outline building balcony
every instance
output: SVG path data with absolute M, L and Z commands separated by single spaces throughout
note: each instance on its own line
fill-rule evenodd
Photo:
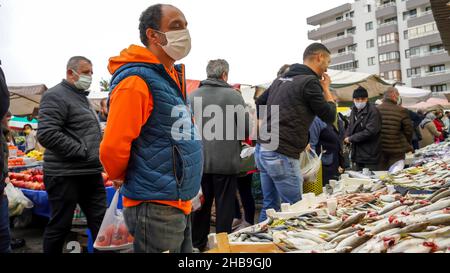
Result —
M 415 47 L 432 44 L 437 44 L 442 43 L 442 39 L 441 39 L 439 31 L 435 30 L 430 32 L 424 33 L 421 34 L 413 37 L 409 37 L 409 40 L 408 40 L 410 48 Z
M 400 51 L 399 41 L 398 40 L 394 40 L 389 43 L 379 44 L 378 47 L 378 54 L 388 53 L 389 52 Z
M 384 73 L 385 72 L 401 70 L 401 68 L 400 59 L 395 59 L 393 60 L 382 62 L 379 63 L 379 67 L 380 73 Z
M 391 21 L 393 22 L 389 22 L 378 25 L 377 30 L 377 35 L 380 36 L 386 34 L 392 33 L 394 32 L 398 32 L 398 22 L 396 21 Z
M 423 6 L 431 4 L 429 0 L 407 0 L 406 5 L 406 9 L 409 10 Z
M 429 66 L 430 65 L 445 63 L 450 62 L 450 57 L 449 53 L 445 50 L 441 50 L 437 51 L 432 51 L 426 52 L 416 55 L 411 55 L 410 58 L 411 67 Z
M 334 17 L 337 15 L 339 15 L 351 10 L 352 6 L 350 3 L 347 3 L 332 9 L 326 11 L 307 18 L 307 24 L 310 25 L 316 26 L 321 24 L 321 22 L 332 17 Z
M 407 23 L 408 28 L 409 28 L 425 24 L 433 22 L 434 20 L 433 14 L 431 10 L 421 14 L 418 16 L 413 17 L 409 17 Z
M 339 48 L 346 47 L 346 46 L 354 44 L 354 35 L 352 34 L 347 34 L 347 35 L 336 37 L 330 39 L 324 40 L 322 40 L 322 42 L 330 51 L 334 49 Z
M 397 9 L 396 4 L 395 2 L 391 2 L 384 5 L 378 6 L 376 11 L 375 14 L 377 19 L 379 18 L 392 17 L 397 15 Z
M 314 30 L 308 31 L 308 38 L 311 40 L 321 40 L 322 37 L 328 34 L 334 33 L 340 31 L 353 27 L 353 23 L 350 17 L 349 19 L 345 19 L 333 22 L 328 23 L 320 26 L 320 28 Z
M 345 52 L 334 54 L 331 55 L 331 65 L 339 64 L 353 61 L 355 60 L 355 56 L 354 51 L 347 51 Z
M 450 70 L 442 70 L 444 71 L 430 72 L 424 73 L 416 75 L 412 75 L 412 86 L 422 86 L 437 85 L 446 83 L 450 83 Z

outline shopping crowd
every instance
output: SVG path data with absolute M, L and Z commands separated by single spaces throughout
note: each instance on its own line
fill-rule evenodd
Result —
M 109 60 L 108 69 L 112 76 L 109 99 L 102 102 L 100 114 L 94 111 L 87 97 L 93 74 L 92 62 L 84 56 L 71 57 L 67 64 L 66 79 L 43 94 L 38 117 L 39 124 L 36 136 L 38 143 L 45 148 L 44 167 L 44 181 L 51 208 L 51 216 L 43 236 L 43 248 L 45 253 L 61 253 L 71 227 L 74 210 L 78 203 L 86 216 L 88 226 L 95 239 L 108 206 L 101 173 L 105 171 L 123 196 L 124 218 L 129 231 L 134 238 L 134 252 L 191 252 L 195 249 L 206 251 L 213 203 L 215 207 L 215 229 L 217 233 L 232 231 L 234 218 L 243 218 L 249 226 L 255 223 L 255 201 L 252 195 L 252 177 L 259 172 L 264 204 L 258 221 L 265 221 L 267 209 L 279 210 L 281 203 L 295 203 L 301 200 L 304 180 L 301 173 L 299 156 L 303 151 L 322 154 L 323 182 L 338 178 L 346 169 L 386 170 L 413 150 L 445 139 L 450 129 L 449 113 L 420 111 L 414 113 L 401 106 L 401 98 L 396 87 L 387 88 L 380 106 L 369 102 L 368 91 L 361 86 L 354 91 L 350 118 L 338 113 L 336 98 L 330 91 L 331 78 L 326 73 L 331 61 L 330 52 L 323 44 L 315 43 L 305 48 L 302 64 L 284 65 L 269 88 L 255 100 L 257 112 L 249 110 L 239 90 L 228 83 L 229 63 L 222 59 L 210 60 L 206 68 L 206 78 L 191 95 L 186 92 L 185 67 L 174 63 L 189 55 L 191 43 L 185 15 L 175 6 L 158 4 L 149 7 L 141 14 L 139 27 L 142 46 L 133 44 Z M 8 173 L 7 160 L 0 160 L 1 167 L 0 252 L 10 252 L 10 241 L 8 217 L 8 202 L 3 190 Z M 9 96 L 3 71 L 0 75 L 0 117 L 4 117 L 9 107 Z M 243 168 L 242 149 L 254 147 L 254 162 Z M 192 201 L 202 190 L 202 206 L 193 212 Z M 235 111 L 227 116 L 230 105 Z M 104 131 L 99 122 L 107 122 Z M 7 158 L 6 150 L 2 155 Z

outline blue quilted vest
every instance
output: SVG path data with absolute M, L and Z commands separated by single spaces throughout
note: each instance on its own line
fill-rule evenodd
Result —
M 166 71 L 163 65 L 157 64 L 131 63 L 123 66 L 114 73 L 111 82 L 111 91 L 123 80 L 130 76 L 139 76 L 146 82 L 154 102 L 152 114 L 146 123 L 142 128 L 139 136 L 132 144 L 129 162 L 124 185 L 122 186 L 121 193 L 128 198 L 135 200 L 150 200 L 173 201 L 178 200 L 187 201 L 195 197 L 200 188 L 203 164 L 202 143 L 192 119 L 192 114 L 188 107 L 189 103 L 184 97 L 179 87 Z M 182 66 L 175 66 L 180 75 Z M 180 77 L 180 81 L 185 89 L 184 78 Z

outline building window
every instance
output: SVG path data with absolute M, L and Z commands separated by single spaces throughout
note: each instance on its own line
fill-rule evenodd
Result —
M 440 72 L 445 71 L 445 66 L 443 63 L 442 65 L 438 65 L 432 66 L 429 67 L 429 72 Z
M 348 46 L 348 51 L 353 52 L 355 52 L 357 49 L 357 44 L 353 44 L 353 45 Z
M 404 34 L 404 39 L 408 39 L 408 30 L 405 30 L 403 34 Z
M 407 20 L 407 19 L 416 17 L 417 15 L 417 9 L 413 9 L 405 12 L 403 12 L 403 20 Z
M 372 57 L 368 58 L 368 66 L 372 66 L 375 65 L 375 57 Z
M 367 40 L 366 43 L 366 48 L 373 48 L 374 46 L 374 39 L 370 39 L 372 40 Z
M 438 44 L 440 45 L 436 45 L 430 46 L 429 51 L 433 53 L 441 51 L 445 50 L 444 49 L 444 48 L 443 44 Z
M 370 13 L 372 9 L 371 10 L 371 6 L 369 3 L 367 6 L 367 12 Z
M 437 32 L 438 30 L 435 22 L 433 22 L 427 24 L 412 28 L 411 27 L 408 31 L 408 38 L 412 39 L 421 37 Z
M 346 51 L 346 49 L 344 48 L 340 48 L 342 49 L 338 49 L 338 53 L 341 54 L 345 53 Z
M 408 49 L 406 50 L 405 51 L 405 58 L 408 59 L 410 58 L 410 50 Z
M 340 17 L 336 17 L 336 21 L 338 21 L 338 22 L 343 20 L 343 16 L 338 16 Z
M 373 28 L 373 22 L 370 22 L 366 23 L 366 31 L 372 30 Z
M 397 51 L 393 52 L 390 52 L 382 54 L 379 54 L 379 62 L 381 63 L 385 63 L 396 62 L 400 60 L 400 53 Z
M 447 84 L 444 84 L 440 85 L 434 85 L 430 86 L 431 91 L 434 92 L 440 92 L 447 91 Z
M 355 34 L 356 30 L 356 27 L 352 27 L 352 28 L 347 29 L 347 34 Z
M 427 6 L 425 9 L 426 12 L 431 11 L 431 9 L 432 11 L 431 6 Z
M 345 35 L 345 32 L 341 32 L 337 34 L 337 37 L 341 37 Z
M 378 46 L 382 46 L 395 43 L 398 42 L 398 33 L 394 32 L 395 33 L 389 33 L 384 35 L 378 36 Z
M 390 17 L 392 18 L 385 19 L 383 23 L 387 24 L 388 23 L 392 23 L 397 22 L 397 17 Z
M 421 70 L 420 67 L 416 67 L 416 68 L 407 69 L 407 76 L 408 78 L 420 75 L 421 74 Z
M 354 11 L 352 11 L 350 12 L 345 14 L 346 19 L 353 18 L 354 18 Z
M 394 70 L 396 71 L 391 71 L 385 72 L 380 74 L 380 76 L 387 80 L 392 80 L 401 81 L 401 71 L 399 70 Z

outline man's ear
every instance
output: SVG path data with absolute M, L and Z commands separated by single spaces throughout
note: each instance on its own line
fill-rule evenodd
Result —
M 158 44 L 159 42 L 159 41 L 158 37 L 157 32 L 154 31 L 150 28 L 149 27 L 146 31 L 146 35 L 149 42 L 149 45 L 154 44 Z

